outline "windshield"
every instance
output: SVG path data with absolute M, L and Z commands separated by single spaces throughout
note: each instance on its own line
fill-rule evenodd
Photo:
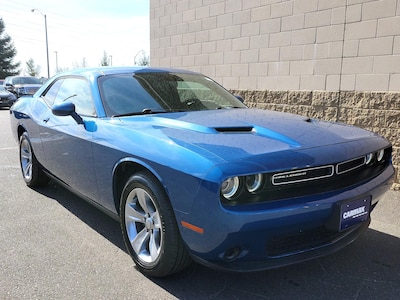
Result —
M 104 107 L 108 116 L 127 115 L 141 113 L 152 113 L 178 111 L 193 111 L 232 108 L 245 108 L 246 106 L 230 93 L 212 80 L 202 75 L 181 73 L 151 72 L 145 73 L 140 72 L 135 74 L 111 75 L 102 77 L 99 82 Z
M 12 79 L 12 83 L 13 85 L 28 84 L 41 84 L 40 80 L 34 77 L 16 77 Z

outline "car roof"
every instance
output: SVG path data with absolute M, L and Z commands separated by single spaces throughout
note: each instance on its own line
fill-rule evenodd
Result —
M 55 77 L 68 76 L 77 76 L 94 77 L 98 77 L 107 75 L 122 74 L 128 74 L 144 72 L 168 73 L 179 73 L 198 74 L 198 73 L 186 70 L 169 68 L 147 67 L 112 67 L 108 66 L 110 67 L 105 67 L 85 68 L 70 70 L 59 74 Z

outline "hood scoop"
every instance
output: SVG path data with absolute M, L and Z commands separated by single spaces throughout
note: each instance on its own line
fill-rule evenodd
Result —
M 214 127 L 214 128 L 217 132 L 224 133 L 249 133 L 279 141 L 287 144 L 291 147 L 300 147 L 300 144 L 294 140 L 286 136 L 279 133 L 263 127 L 255 126 L 227 126 L 223 127 Z
M 213 128 L 218 132 L 225 133 L 239 133 L 252 132 L 254 128 L 252 127 L 254 126 L 237 126 L 233 127 L 217 127 Z

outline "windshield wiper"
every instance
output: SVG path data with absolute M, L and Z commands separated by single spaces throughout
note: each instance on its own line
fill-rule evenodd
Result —
M 77 96 L 77 94 L 72 94 L 74 95 L 71 95 L 66 98 L 61 101 L 64 102 L 69 99 Z
M 245 107 L 231 106 L 219 106 L 215 109 L 219 110 L 220 109 L 238 109 L 243 108 Z
M 161 110 L 154 110 L 150 108 L 145 108 L 141 111 L 137 112 L 133 112 L 121 114 L 112 115 L 112 117 L 122 117 L 129 116 L 142 115 L 151 114 L 166 113 L 171 111 Z

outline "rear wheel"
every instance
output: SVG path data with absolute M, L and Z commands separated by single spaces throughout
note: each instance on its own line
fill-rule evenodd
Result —
M 19 146 L 20 150 L 19 152 L 20 156 L 20 165 L 23 177 L 24 180 L 29 187 L 34 187 L 46 185 L 49 181 L 49 179 L 43 172 L 34 154 L 28 135 L 25 131 L 20 138 L 20 142 Z
M 146 275 L 156 277 L 163 277 L 180 271 L 188 265 L 191 260 L 181 238 L 174 214 L 170 203 L 162 187 L 158 181 L 151 173 L 144 171 L 133 175 L 127 182 L 123 191 L 120 205 L 121 227 L 126 246 L 132 258 L 141 272 Z

